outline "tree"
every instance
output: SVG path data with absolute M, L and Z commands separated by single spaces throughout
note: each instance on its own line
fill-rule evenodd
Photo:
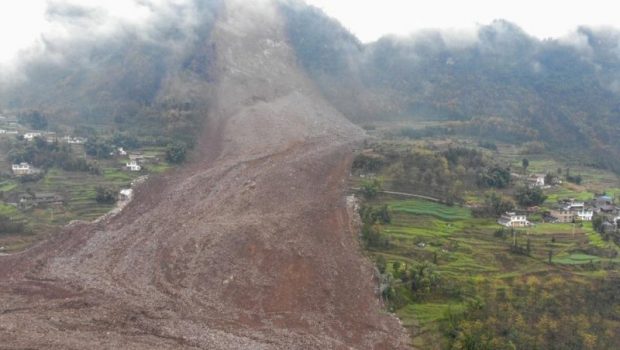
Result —
M 24 223 L 22 222 L 17 222 L 13 220 L 9 217 L 5 215 L 0 214 L 0 234 L 7 233 L 20 233 L 24 231 L 25 227 Z
M 109 158 L 114 151 L 112 144 L 106 140 L 99 139 L 95 137 L 88 139 L 84 146 L 87 154 L 94 157 L 102 159 Z
M 440 275 L 436 270 L 434 265 L 427 262 L 416 265 L 410 269 L 411 291 L 417 294 L 428 294 L 438 286 L 440 282 Z
M 478 185 L 482 187 L 486 187 L 503 188 L 507 187 L 510 183 L 511 179 L 510 169 L 498 166 L 494 166 L 487 169 L 479 175 L 478 181 Z
M 176 142 L 169 145 L 166 150 L 166 160 L 171 163 L 178 164 L 183 162 L 186 158 L 187 147 L 184 143 L 180 142 Z
M 387 224 L 391 223 L 392 219 L 387 205 L 384 205 L 375 211 L 377 219 L 383 224 Z
M 528 207 L 530 206 L 534 206 L 542 204 L 548 197 L 544 194 L 541 188 L 537 187 L 529 187 L 525 186 L 519 188 L 516 190 L 515 197 L 520 205 Z
M 551 264 L 552 264 L 553 251 L 551 248 L 548 252 L 548 263 Z
M 48 124 L 47 118 L 39 111 L 34 110 L 32 111 L 24 112 L 19 114 L 18 119 L 21 124 L 26 124 L 30 125 L 34 129 L 39 130 L 43 130 L 47 128 Z
M 582 179 L 581 175 L 574 175 L 576 176 L 567 175 L 566 180 L 569 182 L 574 183 L 578 185 L 579 185 L 582 183 Z
M 592 225 L 593 229 L 597 232 L 602 233 L 603 229 L 603 224 L 605 221 L 603 217 L 604 216 L 597 215 L 593 217 L 592 221 Z
M 526 172 L 528 167 L 529 167 L 529 160 L 527 158 L 523 158 L 522 161 L 522 165 L 524 172 Z
M 552 185 L 556 183 L 557 181 L 557 176 L 554 174 L 550 172 L 546 174 L 544 180 L 546 185 Z
M 508 211 L 512 211 L 515 206 L 514 202 L 509 198 L 503 196 L 495 191 L 492 191 L 485 194 L 484 204 L 480 207 L 473 210 L 473 215 L 479 217 L 496 217 Z
M 117 198 L 117 194 L 116 190 L 110 187 L 104 186 L 97 186 L 95 190 L 96 190 L 96 198 L 95 198 L 98 203 L 107 204 L 112 204 L 116 202 Z
M 386 235 L 382 234 L 380 230 L 376 227 L 372 225 L 368 224 L 364 224 L 362 227 L 362 238 L 366 245 L 366 247 L 370 249 L 375 248 L 388 248 L 390 244 L 389 239 Z
M 385 257 L 383 255 L 379 255 L 376 259 L 376 265 L 379 272 L 381 274 L 385 273 L 387 264 Z
M 139 147 L 140 147 L 140 142 L 135 136 L 126 134 L 124 133 L 115 133 L 112 138 L 112 142 L 115 146 L 119 147 L 123 147 L 125 149 L 135 149 Z
M 382 184 L 380 180 L 376 178 L 374 178 L 370 180 L 366 180 L 361 183 L 361 186 L 360 191 L 365 198 L 370 199 L 374 198 L 380 192 L 382 188 Z

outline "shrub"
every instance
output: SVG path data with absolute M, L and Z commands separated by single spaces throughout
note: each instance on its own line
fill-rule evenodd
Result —
M 166 160 L 171 163 L 178 164 L 183 162 L 186 158 L 187 147 L 184 143 L 178 142 L 174 142 L 176 143 L 169 144 L 166 150 Z
M 112 204 L 116 202 L 117 198 L 117 191 L 114 189 L 110 187 L 102 186 L 97 186 L 95 190 L 96 190 L 96 198 L 95 198 L 98 203 L 107 204 Z
M 542 204 L 547 198 L 547 197 L 540 188 L 536 187 L 531 188 L 525 186 L 517 189 L 516 194 L 515 192 L 515 197 L 520 205 L 529 207 L 530 206 L 534 206 Z
M 13 220 L 9 217 L 5 215 L 0 215 L 0 234 L 7 233 L 21 233 L 25 230 L 25 226 L 23 222 L 18 222 Z
M 382 188 L 382 184 L 380 180 L 375 178 L 371 180 L 366 180 L 362 182 L 361 186 L 360 191 L 365 198 L 370 199 L 374 198 L 380 192 Z

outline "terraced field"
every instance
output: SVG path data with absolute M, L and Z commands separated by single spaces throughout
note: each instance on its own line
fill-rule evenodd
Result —
M 412 330 L 414 343 L 421 348 L 438 341 L 438 329 L 449 313 L 461 312 L 471 296 L 466 292 L 481 279 L 506 280 L 554 271 L 566 273 L 565 268 L 581 265 L 585 268 L 594 263 L 620 263 L 618 258 L 611 259 L 581 252 L 593 248 L 608 252 L 616 248 L 612 243 L 605 242 L 592 230 L 590 222 L 583 225 L 561 224 L 539 224 L 526 230 L 516 232 L 515 237 L 508 231 L 503 237 L 495 233 L 501 227 L 492 219 L 473 218 L 468 208 L 444 205 L 424 200 L 402 200 L 384 196 L 367 203 L 374 206 L 387 204 L 392 215 L 392 223 L 380 226 L 381 231 L 389 237 L 390 247 L 369 250 L 374 259 L 385 258 L 387 272 L 393 274 L 399 300 L 393 303 L 394 310 L 405 326 Z M 438 293 L 422 298 L 416 296 L 397 279 L 402 268 L 395 272 L 394 263 L 398 266 L 417 266 L 421 263 L 432 263 L 442 280 L 458 286 L 464 292 L 459 297 Z M 525 247 L 529 240 L 530 256 L 513 253 L 509 249 L 516 239 L 518 246 Z M 548 251 L 552 251 L 552 265 L 548 264 Z
M 152 161 L 143 166 L 143 172 L 129 172 L 123 169 L 128 157 L 99 160 L 91 159 L 91 161 L 97 162 L 101 170 L 101 174 L 95 175 L 84 172 L 70 172 L 55 168 L 49 169 L 40 181 L 23 183 L 14 178 L 6 178 L 0 182 L 0 192 L 3 196 L 0 200 L 0 213 L 21 221 L 25 222 L 27 226 L 27 233 L 19 235 L 6 234 L 0 237 L 0 247 L 5 247 L 4 251 L 13 251 L 22 249 L 37 240 L 49 236 L 68 223 L 73 220 L 91 221 L 103 215 L 112 209 L 115 205 L 96 203 L 96 186 L 106 186 L 117 189 L 129 187 L 131 182 L 138 177 L 147 174 L 158 174 L 171 169 L 172 165 L 164 161 L 165 155 L 165 147 L 147 147 L 137 150 Z M 37 192 L 49 192 L 61 195 L 64 199 L 63 205 L 49 205 L 44 207 L 19 210 L 14 206 L 6 204 L 10 201 L 14 201 L 17 196 L 28 191 Z M 84 154 L 83 146 L 74 145 L 74 151 L 78 154 Z M 7 168 L 11 164 L 3 164 Z

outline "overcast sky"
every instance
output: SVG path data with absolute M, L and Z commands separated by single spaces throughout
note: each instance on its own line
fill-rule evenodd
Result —
M 363 41 L 372 41 L 387 33 L 405 35 L 419 29 L 428 28 L 463 29 L 472 28 L 479 24 L 487 24 L 496 19 L 505 19 L 517 24 L 533 35 L 542 38 L 563 36 L 580 25 L 605 26 L 620 27 L 620 2 L 599 0 L 429 0 L 374 0 L 370 1 L 314 0 L 307 0 L 307 2 L 321 8 L 331 16 L 336 18 Z
M 514 22 L 530 33 L 540 38 L 563 36 L 581 24 L 620 27 L 620 14 L 618 2 L 598 0 L 466 0 L 351 0 L 306 0 L 310 3 L 321 8 L 331 16 L 336 18 L 363 41 L 367 42 L 375 40 L 385 34 L 394 34 L 405 35 L 423 28 L 470 29 L 479 24 L 488 24 L 494 19 L 501 18 Z M 45 19 L 46 1 L 77 3 L 103 7 L 101 21 L 106 23 L 101 30 L 110 27 L 110 23 L 129 21 L 143 21 L 149 17 L 149 8 L 138 5 L 136 1 L 128 0 L 0 0 L 0 63 L 10 60 L 17 50 L 29 47 L 41 37 L 41 33 L 55 32 L 55 35 L 62 35 L 63 29 Z M 182 2 L 186 0 L 147 0 L 152 3 L 175 2 Z

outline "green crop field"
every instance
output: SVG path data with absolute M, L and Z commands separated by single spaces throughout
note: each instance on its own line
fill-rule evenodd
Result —
M 42 179 L 32 182 L 22 182 L 18 179 L 7 176 L 0 180 L 0 213 L 16 220 L 26 223 L 27 232 L 21 235 L 3 234 L 0 238 L 0 246 L 5 251 L 13 251 L 22 249 L 38 239 L 54 232 L 73 220 L 81 220 L 92 221 L 105 214 L 113 208 L 114 204 L 97 203 L 96 198 L 96 189 L 99 185 L 118 190 L 129 187 L 132 181 L 141 175 L 162 173 L 173 167 L 165 161 L 165 147 L 147 147 L 136 151 L 150 157 L 142 172 L 130 172 L 123 169 L 128 157 L 117 157 L 109 159 L 90 159 L 102 170 L 99 175 L 83 172 L 66 171 L 56 167 L 49 168 Z M 33 208 L 20 208 L 6 203 L 15 202 L 19 195 L 30 192 L 34 193 L 47 192 L 62 196 L 63 204 L 45 205 Z M 76 154 L 84 155 L 84 148 L 80 145 L 74 145 L 73 150 Z M 9 143 L 0 145 L 7 148 Z M 11 166 L 7 163 L 5 167 Z
M 466 208 L 456 206 L 450 207 L 434 202 L 427 201 L 419 199 L 412 200 L 387 202 L 391 210 L 396 213 L 402 213 L 432 216 L 444 221 L 453 221 L 467 219 L 471 217 L 470 211 Z
M 496 281 L 490 283 L 500 283 L 539 274 L 546 274 L 569 266 L 584 267 L 603 262 L 620 264 L 619 258 L 610 259 L 595 255 L 575 252 L 575 250 L 593 247 L 610 248 L 614 245 L 603 241 L 592 229 L 590 223 L 578 224 L 538 224 L 526 230 L 519 230 L 514 237 L 496 237 L 495 232 L 500 228 L 493 219 L 483 219 L 473 218 L 468 208 L 450 206 L 423 200 L 400 200 L 387 196 L 368 202 L 375 206 L 387 204 L 392 215 L 392 223 L 381 225 L 381 231 L 389 238 L 390 246 L 381 248 L 369 248 L 370 254 L 376 259 L 385 259 L 386 271 L 396 278 L 405 268 L 415 266 L 422 262 L 433 263 L 439 276 L 448 284 L 457 286 L 461 290 L 469 290 L 480 281 Z M 461 294 L 457 297 L 448 293 L 437 293 L 426 296 L 415 295 L 404 285 L 395 283 L 397 296 L 390 302 L 392 309 L 406 327 L 412 330 L 414 344 L 421 348 L 437 348 L 443 342 L 439 329 L 450 313 L 460 314 L 473 295 Z M 521 247 L 530 242 L 531 256 L 510 253 L 510 247 L 515 238 Z M 548 252 L 553 251 L 552 265 L 548 265 Z M 399 264 L 399 270 L 395 270 L 394 263 Z

